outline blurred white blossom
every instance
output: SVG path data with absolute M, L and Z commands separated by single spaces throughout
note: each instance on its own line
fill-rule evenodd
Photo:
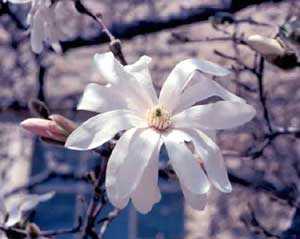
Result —
M 54 192 L 50 192 L 45 194 L 37 195 L 39 194 L 28 194 L 16 195 L 11 199 L 4 198 L 4 187 L 1 187 L 0 196 L 0 225 L 7 227 L 9 227 L 13 226 L 17 223 L 20 222 L 24 213 L 33 209 L 41 202 L 44 202 L 51 199 L 54 195 L 55 194 Z M 7 239 L 7 238 L 4 232 L 0 230 L 0 239 Z
M 59 43 L 62 33 L 56 21 L 56 3 L 52 4 L 50 0 L 2 0 L 5 2 L 10 2 L 16 4 L 20 4 L 31 3 L 31 8 L 26 21 L 30 24 L 31 33 L 31 37 L 30 35 L 32 50 L 36 53 L 41 53 L 44 47 L 44 43 L 50 44 L 53 48 L 58 49 Z
M 158 98 L 154 89 L 148 67 L 151 59 L 145 55 L 132 65 L 123 66 L 113 57 L 112 53 L 95 54 L 95 59 L 99 72 L 110 83 L 105 86 L 92 83 L 88 85 L 77 109 L 92 111 L 101 113 L 89 119 L 76 129 L 68 138 L 65 146 L 72 149 L 81 150 L 88 150 L 100 146 L 112 138 L 119 132 L 126 130 L 117 143 L 108 162 L 105 183 L 109 200 L 116 207 L 122 209 L 127 205 L 130 198 L 138 211 L 146 214 L 161 197 L 158 185 L 159 152 L 163 143 L 166 147 L 169 157 L 169 161 L 177 175 L 186 200 L 195 209 L 203 210 L 206 203 L 206 194 L 210 187 L 209 179 L 221 192 L 231 192 L 232 189 L 220 149 L 212 139 L 215 130 L 228 129 L 239 126 L 251 120 L 255 115 L 255 109 L 242 99 L 228 91 L 216 82 L 205 77 L 203 73 L 215 76 L 224 76 L 230 73 L 227 69 L 207 61 L 194 59 L 185 60 L 176 65 L 164 84 Z M 202 105 L 195 104 L 212 96 L 220 96 L 224 101 Z M 197 161 L 186 142 L 192 142 L 201 162 Z

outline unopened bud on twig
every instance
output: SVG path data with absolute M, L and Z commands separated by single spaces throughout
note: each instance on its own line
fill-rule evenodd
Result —
M 33 223 L 29 223 L 26 228 L 27 236 L 28 239 L 39 239 L 40 237 L 41 232 L 39 227 L 35 224 Z
M 67 138 L 76 128 L 77 127 L 75 123 L 68 119 L 60 115 L 53 115 L 49 116 L 49 118 L 51 120 L 35 118 L 30 118 L 25 120 L 21 122 L 21 126 L 27 130 L 33 133 L 46 139 L 48 139 L 60 142 L 65 142 Z
M 45 103 L 39 100 L 35 99 L 29 101 L 28 105 L 32 113 L 37 116 L 42 118 L 47 119 L 49 118 L 50 112 L 48 108 Z
M 292 50 L 287 48 L 283 43 L 276 39 L 266 37 L 259 35 L 253 35 L 247 38 L 247 44 L 255 51 L 262 55 L 266 60 L 282 69 L 289 70 L 287 69 L 292 69 L 298 66 L 298 61 L 296 53 Z

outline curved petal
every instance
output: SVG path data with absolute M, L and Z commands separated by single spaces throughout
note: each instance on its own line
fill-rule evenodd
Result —
M 123 92 L 123 95 L 130 95 L 130 97 L 134 98 L 136 103 L 136 109 L 143 111 L 145 111 L 153 106 L 154 104 L 151 99 L 147 90 L 136 78 L 135 76 L 128 71 L 116 60 L 111 52 L 101 54 L 96 54 L 94 57 L 97 67 L 101 75 L 113 86 L 119 87 L 117 89 Z
M 122 99 L 122 97 L 120 97 L 120 92 L 116 90 L 116 88 L 101 85 L 93 83 L 89 83 L 91 84 L 88 84 L 84 91 L 83 95 L 79 104 L 77 107 L 78 110 L 84 110 L 96 112 L 105 112 L 120 109 L 124 109 L 129 108 L 131 107 L 127 107 L 125 99 Z
M 221 152 L 218 146 L 207 136 L 199 130 L 195 130 L 189 129 L 184 131 L 189 134 L 195 147 L 195 152 L 199 155 L 201 159 L 204 164 L 205 169 L 209 179 L 219 190 L 223 192 L 228 193 L 232 191 L 232 187 L 230 182 L 228 176 L 223 157 Z
M 205 207 L 207 203 L 207 195 L 205 194 L 197 194 L 193 193 L 190 191 L 182 184 L 181 187 L 186 201 L 193 209 L 198 210 L 204 210 Z
M 237 102 L 246 103 L 243 99 L 230 92 L 215 81 L 211 79 L 206 78 L 204 75 L 198 72 L 195 72 L 194 75 L 197 75 L 197 83 L 193 84 L 191 87 L 187 87 L 183 92 L 177 105 L 174 112 L 178 113 L 187 108 L 195 104 L 212 96 L 218 96 L 226 101 L 233 101 Z
M 180 183 L 184 185 L 187 189 L 193 193 L 198 194 L 203 194 L 208 192 L 210 186 L 207 178 L 203 170 L 190 151 L 184 143 L 178 142 L 177 138 L 175 138 L 170 135 L 166 135 L 164 138 L 164 142 L 168 153 L 170 162 L 175 172 L 179 179 Z
M 110 166 L 111 169 L 114 169 L 113 172 L 109 172 L 110 176 L 106 181 L 106 188 L 110 191 L 109 196 L 112 203 L 117 202 L 124 202 L 132 193 L 137 187 L 141 179 L 153 153 L 157 148 L 159 144 L 160 139 L 160 135 L 156 132 L 151 129 L 139 129 L 129 141 L 129 146 L 127 142 L 127 146 L 128 148 L 126 157 L 121 162 L 117 163 L 116 155 L 121 155 L 117 152 L 108 159 L 114 161 L 110 164 L 113 164 L 119 166 L 117 167 Z
M 177 114 L 171 118 L 172 125 L 176 128 L 193 128 L 210 130 L 227 129 L 239 126 L 248 122 L 254 117 L 256 112 L 254 108 L 250 105 L 244 103 L 227 101 L 221 101 L 211 104 L 194 106 Z
M 153 153 L 150 160 L 148 165 L 145 170 L 143 175 L 137 187 L 131 196 L 133 204 L 138 211 L 144 214 L 148 213 L 152 208 L 155 203 L 159 202 L 161 198 L 161 194 L 158 185 L 159 158 L 160 146 L 162 145 L 160 144 Z
M 149 64 L 150 64 L 152 60 L 150 57 L 146 56 L 142 56 L 140 59 L 133 64 L 125 66 L 125 69 L 134 75 L 139 82 L 145 87 L 154 104 L 157 104 L 158 100 L 158 98 L 155 90 L 153 84 L 151 76 L 149 69 Z
M 135 114 L 131 111 L 127 110 L 116 110 L 97 115 L 84 122 L 84 123 L 71 133 L 66 142 L 64 146 L 71 149 L 82 150 L 86 150 L 95 148 L 100 146 L 115 136 L 119 132 L 123 130 L 135 127 L 139 128 L 140 127 L 142 128 L 147 126 L 145 122 Z
M 198 71 L 209 74 L 217 76 L 222 76 L 229 75 L 230 71 L 209 61 L 194 59 L 189 59 L 181 62 L 177 64 L 168 77 L 163 86 L 160 95 L 159 100 L 159 104 L 163 106 L 171 112 L 173 111 L 178 103 L 180 94 L 183 92 L 184 88 L 189 82 L 191 79 L 191 74 L 196 71 Z
M 129 196 L 122 198 L 120 198 L 118 193 L 119 193 L 116 186 L 118 178 L 117 177 L 119 171 L 123 164 L 125 159 L 129 152 L 129 145 L 132 139 L 132 138 L 136 133 L 138 129 L 136 128 L 132 128 L 134 129 L 127 130 L 121 137 L 118 141 L 109 159 L 106 171 L 106 175 L 105 184 L 107 195 L 110 201 L 115 207 L 119 208 L 123 208 L 127 205 L 129 200 Z

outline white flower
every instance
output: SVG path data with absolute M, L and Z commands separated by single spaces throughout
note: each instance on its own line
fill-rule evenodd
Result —
M 141 57 L 136 63 L 124 67 L 113 57 L 112 53 L 96 54 L 95 61 L 102 76 L 110 83 L 106 87 L 92 83 L 87 86 L 78 109 L 99 112 L 104 112 L 93 117 L 86 121 L 69 136 L 65 146 L 72 149 L 85 150 L 96 148 L 111 139 L 120 131 L 127 130 L 118 141 L 108 161 L 105 183 L 108 197 L 113 205 L 121 209 L 126 206 L 130 198 L 138 211 L 146 213 L 160 200 L 161 196 L 158 186 L 158 163 L 160 147 L 164 144 L 168 152 L 170 163 L 178 177 L 186 200 L 194 209 L 203 209 L 206 202 L 206 194 L 210 187 L 209 179 L 220 191 L 227 192 L 232 190 L 220 149 L 208 135 L 213 131 L 221 129 L 227 129 L 242 125 L 252 119 L 256 111 L 242 99 L 228 91 L 214 81 L 207 78 L 200 72 L 216 76 L 223 76 L 230 74 L 228 70 L 208 61 L 192 59 L 185 60 L 176 65 L 164 84 L 158 98 L 154 89 L 148 68 L 151 59 L 146 56 Z M 193 106 L 198 102 L 212 96 L 218 96 L 226 100 L 210 104 Z M 196 151 L 200 157 L 205 168 L 205 172 L 185 143 L 187 141 L 192 141 Z M 196 80 L 194 76 L 199 76 Z
M 29 211 L 36 207 L 40 202 L 44 202 L 50 199 L 54 196 L 54 192 L 50 192 L 45 194 L 37 195 L 38 194 L 24 195 L 19 195 L 14 197 L 13 200 L 9 200 L 5 199 L 2 190 L 0 193 L 0 225 L 7 227 L 9 227 L 13 226 L 21 220 L 23 215 L 26 211 Z M 7 238 L 4 232 L 0 230 L 0 239 L 7 239 Z
M 38 53 L 42 53 L 44 43 L 47 43 L 55 48 L 58 44 L 61 36 L 61 32 L 56 21 L 55 10 L 56 4 L 51 4 L 51 1 L 47 0 L 7 0 L 12 3 L 19 4 L 31 3 L 32 5 L 31 9 L 28 15 L 27 20 L 30 25 L 31 29 L 31 35 L 30 39 L 33 52 Z

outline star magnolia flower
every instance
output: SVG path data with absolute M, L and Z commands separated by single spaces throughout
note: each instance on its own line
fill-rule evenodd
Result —
M 95 60 L 101 74 L 110 83 L 106 87 L 92 83 L 87 86 L 78 109 L 99 112 L 104 112 L 89 119 L 76 129 L 68 138 L 65 146 L 72 149 L 85 150 L 96 148 L 114 137 L 118 132 L 126 130 L 117 143 L 108 162 L 105 182 L 108 198 L 114 206 L 121 209 L 126 206 L 130 198 L 137 210 L 143 213 L 150 211 L 153 205 L 159 201 L 161 197 L 158 185 L 158 162 L 160 149 L 163 143 L 168 151 L 169 161 L 177 175 L 186 200 L 194 209 L 203 209 L 206 202 L 206 194 L 210 187 L 209 179 L 220 191 L 228 192 L 232 190 L 220 149 L 208 135 L 215 130 L 232 128 L 243 124 L 254 118 L 255 110 L 242 99 L 228 91 L 214 81 L 206 78 L 200 72 L 222 77 L 229 74 L 228 70 L 208 61 L 193 59 L 188 59 L 177 64 L 165 82 L 158 98 L 152 83 L 148 68 L 151 59 L 146 56 L 141 57 L 136 63 L 124 67 L 115 59 L 111 53 L 96 54 Z M 194 105 L 198 102 L 215 95 L 226 100 L 204 105 Z M 192 142 L 198 155 L 200 155 L 205 172 L 185 143 Z M 195 79 L 195 74 L 201 77 Z
M 8 0 L 10 2 L 15 4 L 19 4 L 32 3 L 32 6 L 27 20 L 31 27 L 31 44 L 33 52 L 37 53 L 41 53 L 43 49 L 43 42 L 47 43 L 53 46 L 57 45 L 60 39 L 61 32 L 59 28 L 56 23 L 55 8 L 57 4 L 53 4 L 53 6 L 49 0 Z M 4 0 L 5 3 L 7 0 Z
M 39 203 L 44 202 L 49 200 L 53 197 L 55 193 L 54 192 L 50 192 L 45 194 L 37 195 L 38 194 L 24 195 L 20 196 L 15 200 L 12 201 L 4 199 L 4 196 L 2 190 L 0 193 L 0 225 L 7 227 L 11 227 L 13 226 L 21 220 L 23 215 L 26 211 L 29 211 L 36 207 Z M 0 239 L 7 239 L 7 237 L 4 232 L 3 233 L 0 229 Z

